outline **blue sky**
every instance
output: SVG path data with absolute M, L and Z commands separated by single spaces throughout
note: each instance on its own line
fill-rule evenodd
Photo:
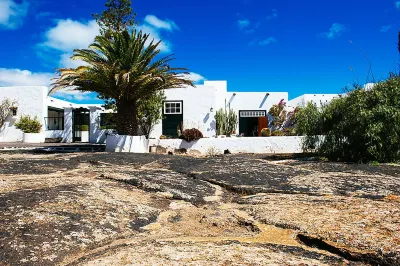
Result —
M 138 28 L 151 34 L 154 38 L 163 40 L 161 48 L 165 55 L 172 53 L 176 58 L 174 65 L 189 68 L 193 79 L 201 84 L 203 80 L 227 80 L 229 91 L 289 91 L 289 99 L 305 93 L 340 93 L 343 87 L 355 82 L 364 83 L 373 76 L 378 80 L 385 78 L 389 71 L 398 71 L 397 33 L 400 26 L 400 1 L 384 0 L 379 1 L 345 0 L 328 1 L 262 0 L 205 0 L 199 1 L 177 0 L 171 1 L 157 0 L 151 1 L 133 0 L 133 7 L 137 14 Z M 99 31 L 90 14 L 102 11 L 104 0 L 75 0 L 63 1 L 41 0 L 0 0 L 0 86 L 23 85 L 48 85 L 57 67 L 75 66 L 80 63 L 68 60 L 74 48 L 85 48 Z M 95 95 L 66 92 L 57 96 L 77 102 L 96 102 Z M 372 65 L 372 74 L 369 70 L 368 59 Z

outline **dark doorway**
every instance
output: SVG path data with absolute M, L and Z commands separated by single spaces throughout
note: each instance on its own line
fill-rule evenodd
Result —
M 89 142 L 89 135 L 90 115 L 90 110 L 85 108 L 80 108 L 78 109 L 74 109 L 73 112 L 73 142 Z
M 178 130 L 180 126 L 183 121 L 183 101 L 165 101 L 163 104 L 163 109 L 162 130 L 162 134 L 168 137 L 173 138 L 179 137 L 178 134 Z
M 239 134 L 246 137 L 255 137 L 259 136 L 260 127 L 264 126 L 264 124 L 265 124 L 263 119 L 258 119 L 261 117 L 266 117 L 266 111 L 260 110 L 249 111 L 245 110 L 247 111 L 239 111 Z

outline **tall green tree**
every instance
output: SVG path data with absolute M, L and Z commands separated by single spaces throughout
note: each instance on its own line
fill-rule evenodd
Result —
M 100 14 L 93 14 L 94 18 L 100 27 L 100 33 L 109 37 L 111 36 L 111 32 L 121 32 L 135 25 L 135 19 L 136 15 L 133 11 L 131 4 L 131 0 L 108 0 L 105 4 L 106 9 Z
M 160 91 L 152 95 L 148 98 L 143 100 L 139 103 L 138 112 L 138 120 L 140 128 L 143 134 L 148 138 L 150 134 L 153 130 L 156 124 L 159 123 L 162 118 L 162 111 L 163 103 L 166 98 L 164 92 Z
M 134 31 L 130 32 L 126 30 L 120 32 L 116 31 L 111 33 L 111 39 L 104 36 L 97 36 L 94 43 L 90 45 L 88 49 L 75 49 L 72 59 L 84 61 L 87 65 L 76 68 L 64 68 L 58 69 L 59 76 L 52 85 L 51 93 L 65 89 L 95 92 L 100 94 L 114 102 L 117 110 L 116 120 L 118 133 L 122 135 L 137 135 L 139 126 L 138 119 L 138 110 L 140 102 L 150 98 L 156 93 L 168 89 L 181 87 L 186 85 L 194 86 L 191 80 L 186 78 L 187 70 L 183 68 L 174 68 L 169 66 L 173 60 L 172 56 L 160 57 L 159 42 L 149 41 L 149 35 Z

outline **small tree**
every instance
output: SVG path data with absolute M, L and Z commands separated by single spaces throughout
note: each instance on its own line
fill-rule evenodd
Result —
M 110 32 L 121 32 L 135 25 L 135 19 L 136 15 L 133 11 L 131 4 L 131 0 L 108 0 L 105 4 L 106 9 L 100 14 L 94 14 L 92 15 L 100 27 L 100 33 L 106 36 L 111 37 Z
M 16 103 L 6 98 L 0 104 L 0 130 L 2 129 L 4 125 L 7 118 L 10 114 L 12 106 Z
M 25 133 L 39 133 L 41 130 L 42 126 L 39 121 L 37 117 L 31 118 L 29 115 L 22 115 L 15 125 L 16 128 L 21 130 Z
M 161 91 L 151 95 L 148 99 L 144 99 L 140 101 L 138 109 L 138 119 L 140 128 L 143 134 L 148 138 L 154 127 L 162 118 L 162 110 L 163 102 L 166 98 L 163 91 Z
M 287 113 L 285 109 L 286 105 L 286 102 L 284 102 L 284 99 L 280 99 L 282 100 L 277 104 L 275 104 L 270 108 L 269 113 L 271 115 L 272 119 L 272 124 L 275 130 L 277 130 L 281 129 L 282 126 L 286 120 L 287 117 Z

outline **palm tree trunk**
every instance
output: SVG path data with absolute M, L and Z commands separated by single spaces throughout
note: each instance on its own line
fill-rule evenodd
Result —
M 133 100 L 129 101 L 125 100 L 122 100 L 117 102 L 117 130 L 119 135 L 124 135 L 137 136 L 138 134 L 138 130 L 139 126 L 137 116 L 137 101 Z

